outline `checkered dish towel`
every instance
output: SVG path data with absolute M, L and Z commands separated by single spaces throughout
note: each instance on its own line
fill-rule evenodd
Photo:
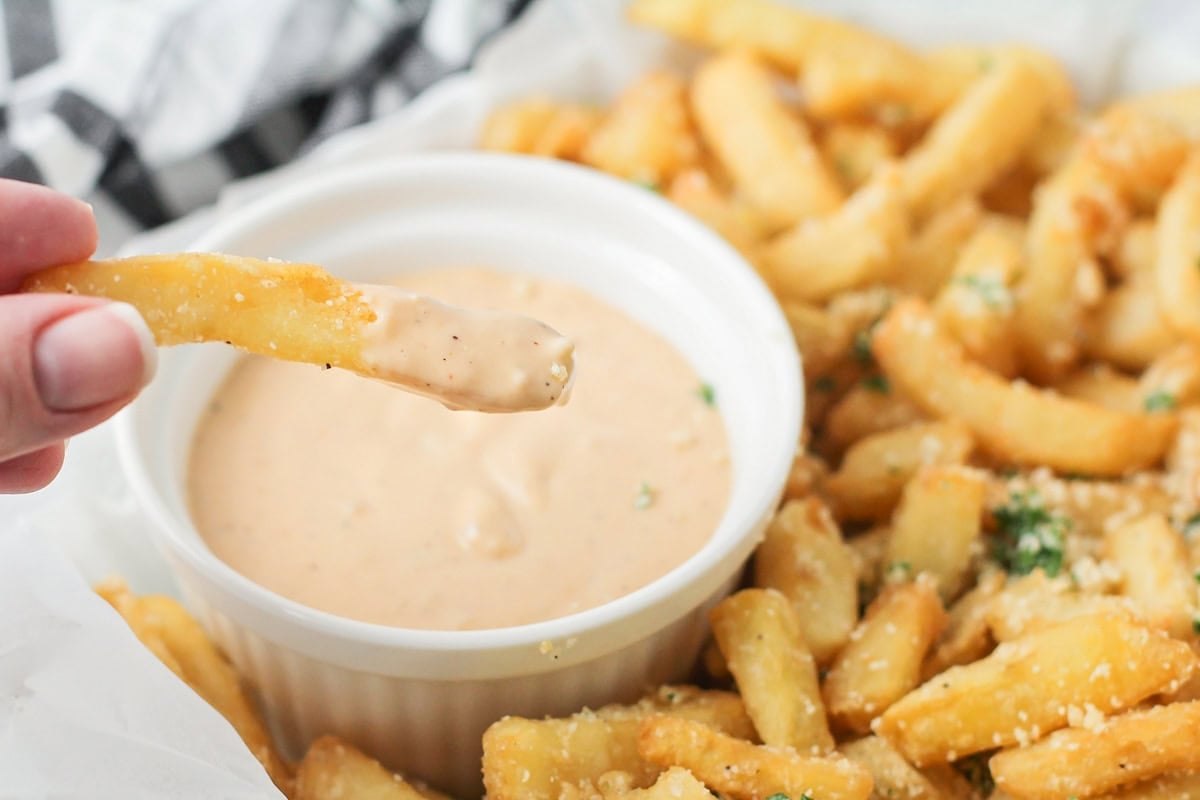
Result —
M 43 183 L 94 203 L 105 238 L 121 239 L 137 230 L 157 226 L 213 201 L 224 183 L 279 165 L 336 131 L 392 111 L 437 79 L 466 66 L 482 41 L 517 16 L 529 0 L 64 0 L 0 0 L 0 176 Z

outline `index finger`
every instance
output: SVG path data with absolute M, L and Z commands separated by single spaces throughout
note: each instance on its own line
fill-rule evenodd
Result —
M 85 203 L 42 186 L 8 179 L 0 179 L 0 294 L 16 290 L 24 276 L 37 269 L 85 259 L 95 251 L 98 235 L 92 208 Z

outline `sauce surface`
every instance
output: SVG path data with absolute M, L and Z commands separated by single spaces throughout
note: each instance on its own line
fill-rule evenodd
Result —
M 436 403 L 354 375 L 250 356 L 235 366 L 199 423 L 189 465 L 189 499 L 196 526 L 214 553 L 249 579 L 302 604 L 353 619 L 409 628 L 453 630 L 504 627 L 560 617 L 617 599 L 667 573 L 700 549 L 714 531 L 727 503 L 730 484 L 728 445 L 719 413 L 688 362 L 659 336 L 581 289 L 541 279 L 477 269 L 453 269 L 405 275 L 398 286 L 461 306 L 504 309 L 544 320 L 574 341 L 576 370 L 570 403 L 538 412 L 498 415 L 449 410 Z
M 573 343 L 540 321 L 508 312 L 459 308 L 391 286 L 358 286 L 378 318 L 365 329 L 361 357 L 373 376 L 440 401 L 449 408 L 493 412 L 510 412 L 543 409 L 560 401 L 566 394 L 573 365 Z

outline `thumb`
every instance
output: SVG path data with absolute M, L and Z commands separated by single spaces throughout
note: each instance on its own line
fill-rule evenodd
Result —
M 0 463 L 52 446 L 107 419 L 132 400 L 153 375 L 157 360 L 152 334 L 133 306 L 65 295 L 0 295 Z

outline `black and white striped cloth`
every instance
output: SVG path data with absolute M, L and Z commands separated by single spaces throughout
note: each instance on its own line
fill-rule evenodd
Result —
M 515 18 L 530 0 L 85 0 L 0 0 L 0 176 L 46 184 L 94 203 L 103 230 L 115 225 L 124 229 L 117 237 L 164 223 L 213 201 L 224 183 L 283 164 L 329 134 L 394 110 L 437 79 L 468 65 L 481 42 Z

